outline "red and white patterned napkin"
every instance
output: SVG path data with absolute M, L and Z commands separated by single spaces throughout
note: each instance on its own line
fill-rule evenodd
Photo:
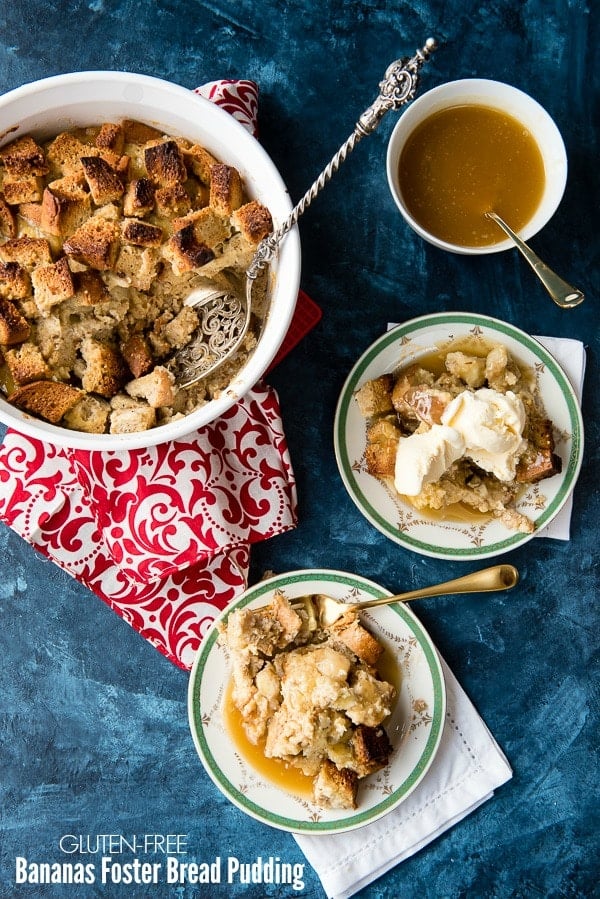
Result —
M 262 381 L 217 420 L 179 440 L 140 450 L 108 452 L 63 449 L 9 430 L 0 449 L 0 518 L 42 553 L 89 588 L 170 660 L 189 670 L 204 633 L 219 612 L 246 588 L 251 544 L 293 528 L 297 521 L 296 489 L 276 392 Z M 224 107 L 252 132 L 256 133 L 257 87 L 252 81 L 228 81 L 208 83 L 196 91 Z M 301 291 L 296 314 L 276 362 L 319 320 L 320 309 Z

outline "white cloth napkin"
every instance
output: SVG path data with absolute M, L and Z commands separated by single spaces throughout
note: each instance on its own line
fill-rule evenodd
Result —
M 442 660 L 446 685 L 447 703 L 446 719 L 440 746 L 430 769 L 421 783 L 396 809 L 380 819 L 359 829 L 342 834 L 318 836 L 295 835 L 298 844 L 319 877 L 329 899 L 346 899 L 422 848 L 462 819 L 493 795 L 493 791 L 511 778 L 512 769 L 487 727 L 447 666 Z

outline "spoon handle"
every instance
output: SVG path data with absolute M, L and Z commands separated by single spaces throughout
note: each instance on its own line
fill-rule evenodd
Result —
M 512 565 L 502 564 L 474 572 L 458 578 L 439 584 L 392 596 L 374 600 L 370 600 L 353 604 L 355 608 L 361 610 L 398 602 L 407 602 L 415 599 L 462 593 L 485 592 L 490 592 L 510 589 L 518 583 L 519 577 L 518 570 Z
M 254 280 L 262 268 L 271 261 L 280 242 L 336 172 L 349 154 L 361 139 L 375 131 L 384 115 L 390 110 L 399 108 L 412 100 L 418 88 L 420 69 L 438 47 L 435 39 L 429 38 L 421 49 L 417 50 L 412 57 L 398 60 L 389 65 L 382 80 L 379 84 L 379 93 L 373 102 L 360 116 L 351 135 L 349 136 L 279 228 L 262 240 L 246 273 L 248 279 Z
M 511 239 L 535 272 L 555 303 L 562 308 L 572 308 L 583 302 L 584 296 L 583 292 L 572 286 L 560 277 L 541 260 L 495 212 L 489 212 L 485 215 L 494 221 Z

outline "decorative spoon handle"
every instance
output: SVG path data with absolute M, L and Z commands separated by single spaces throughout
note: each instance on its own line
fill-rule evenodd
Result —
M 362 113 L 352 133 L 304 195 L 281 226 L 261 242 L 249 267 L 246 274 L 249 279 L 255 279 L 262 268 L 271 261 L 281 240 L 294 225 L 323 188 L 337 171 L 342 163 L 360 140 L 375 131 L 383 117 L 389 110 L 398 109 L 413 99 L 418 87 L 420 69 L 437 47 L 435 39 L 429 38 L 422 49 L 416 51 L 414 56 L 395 61 L 387 69 L 383 79 L 379 85 L 379 94 L 370 106 Z

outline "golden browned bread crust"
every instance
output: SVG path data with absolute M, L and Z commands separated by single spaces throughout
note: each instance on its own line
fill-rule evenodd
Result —
M 115 222 L 99 217 L 93 217 L 86 220 L 69 238 L 63 245 L 64 252 L 77 261 L 99 271 L 107 271 L 113 269 L 118 254 L 120 231 L 118 226 Z
M 29 273 L 17 262 L 12 261 L 10 262 L 0 262 L 0 296 L 12 299 L 23 299 L 31 295 L 31 281 Z
M 56 263 L 36 267 L 32 272 L 31 279 L 34 290 L 34 297 L 36 305 L 42 315 L 47 313 L 53 306 L 74 295 L 75 289 L 67 258 L 63 256 Z
M 134 377 L 138 378 L 150 372 L 154 365 L 154 360 L 148 343 L 144 336 L 139 334 L 134 334 L 122 345 L 121 350 L 122 355 L 130 370 Z
M 134 218 L 129 218 L 121 223 L 122 236 L 125 241 L 134 245 L 146 247 L 158 247 L 162 244 L 163 238 L 163 230 L 158 226 L 147 223 Z
M 562 460 L 555 452 L 555 444 L 551 419 L 539 417 L 530 422 L 527 432 L 528 446 L 517 465 L 516 472 L 516 480 L 520 483 L 534 483 L 562 472 Z
M 43 180 L 39 176 L 31 175 L 14 175 L 6 173 L 3 180 L 3 189 L 4 197 L 7 203 L 12 206 L 32 202 L 38 202 L 42 199 L 43 189 Z
M 172 263 L 175 273 L 180 274 L 187 271 L 200 269 L 216 257 L 212 249 L 197 239 L 193 223 L 175 233 L 169 240 L 164 248 L 165 255 Z
M 5 199 L 3 194 L 0 191 L 0 233 L 9 237 L 15 237 L 17 232 L 16 219 L 13 211 Z
M 235 210 L 231 216 L 231 222 L 249 244 L 256 245 L 272 231 L 273 224 L 271 215 L 269 211 L 264 205 L 257 201 L 252 201 L 241 206 Z
M 234 168 L 225 164 L 219 163 L 212 166 L 210 170 L 210 196 L 209 203 L 215 211 L 225 216 L 230 216 L 232 212 L 240 207 L 243 202 L 243 191 L 239 172 Z
M 322 807 L 330 808 L 353 809 L 357 806 L 358 775 L 348 768 L 339 769 L 331 760 L 326 760 L 322 765 L 315 779 L 313 793 L 315 801 Z
M 125 139 L 125 134 L 122 125 L 113 123 L 103 123 L 96 137 L 95 142 L 96 147 L 106 150 L 110 150 L 119 155 L 123 154 Z
M 123 202 L 123 211 L 126 216 L 137 217 L 141 218 L 151 212 L 154 207 L 155 191 L 152 181 L 148 178 L 143 177 L 132 180 L 128 183 Z
M 39 176 L 47 174 L 49 169 L 43 149 L 35 141 L 31 136 L 27 135 L 17 139 L 0 149 L 0 160 L 8 172 L 14 175 L 28 175 Z
M 86 364 L 81 380 L 82 386 L 87 392 L 95 393 L 107 398 L 115 396 L 123 385 L 126 375 L 125 369 L 120 355 L 111 347 L 92 338 L 86 338 L 81 345 L 81 354 Z
M 363 627 L 358 619 L 353 619 L 349 624 L 342 618 L 334 628 L 334 632 L 337 638 L 342 642 L 360 659 L 370 666 L 376 665 L 384 650 L 383 645 L 377 640 Z
M 365 452 L 365 461 L 368 472 L 376 476 L 394 476 L 398 444 L 401 436 L 399 429 L 393 421 L 384 418 L 377 420 L 367 428 L 367 444 Z
M 393 383 L 393 378 L 391 374 L 385 374 L 377 378 L 369 380 L 358 389 L 355 393 L 355 398 L 362 414 L 366 419 L 370 419 L 376 416 L 383 415 L 393 412 L 392 393 Z
M 17 307 L 10 299 L 0 294 L 0 345 L 7 346 L 15 345 L 22 342 L 28 338 L 30 333 L 30 328 L 29 324 Z
M 26 342 L 15 348 L 5 350 L 3 355 L 15 385 L 20 386 L 34 381 L 49 380 L 51 373 L 41 353 L 35 344 Z
M 123 182 L 119 176 L 104 159 L 98 156 L 83 156 L 81 161 L 85 178 L 93 200 L 96 206 L 118 201 L 123 195 L 125 190 Z
M 146 168 L 149 178 L 157 185 L 163 187 L 184 182 L 187 178 L 187 172 L 180 147 L 175 140 L 169 139 L 146 147 L 144 154 Z
M 354 732 L 352 738 L 352 743 L 354 754 L 358 767 L 358 775 L 362 777 L 381 769 L 389 763 L 389 759 L 392 749 L 387 733 L 383 727 L 369 727 L 365 725 L 359 725 Z
M 31 382 L 18 388 L 9 397 L 9 401 L 18 407 L 41 417 L 54 424 L 58 423 L 69 409 L 76 403 L 83 394 L 82 390 L 62 382 L 44 380 Z
M 91 203 L 90 196 L 82 187 L 77 177 L 66 176 L 50 183 L 45 189 L 42 196 L 40 225 L 42 230 L 47 233 L 59 237 L 65 237 L 73 233 L 91 214 Z
M 52 263 L 52 257 L 49 244 L 47 239 L 27 236 L 23 236 L 16 238 L 7 240 L 4 244 L 0 244 L 0 258 L 6 261 L 13 261 L 30 270 L 36 266 Z

